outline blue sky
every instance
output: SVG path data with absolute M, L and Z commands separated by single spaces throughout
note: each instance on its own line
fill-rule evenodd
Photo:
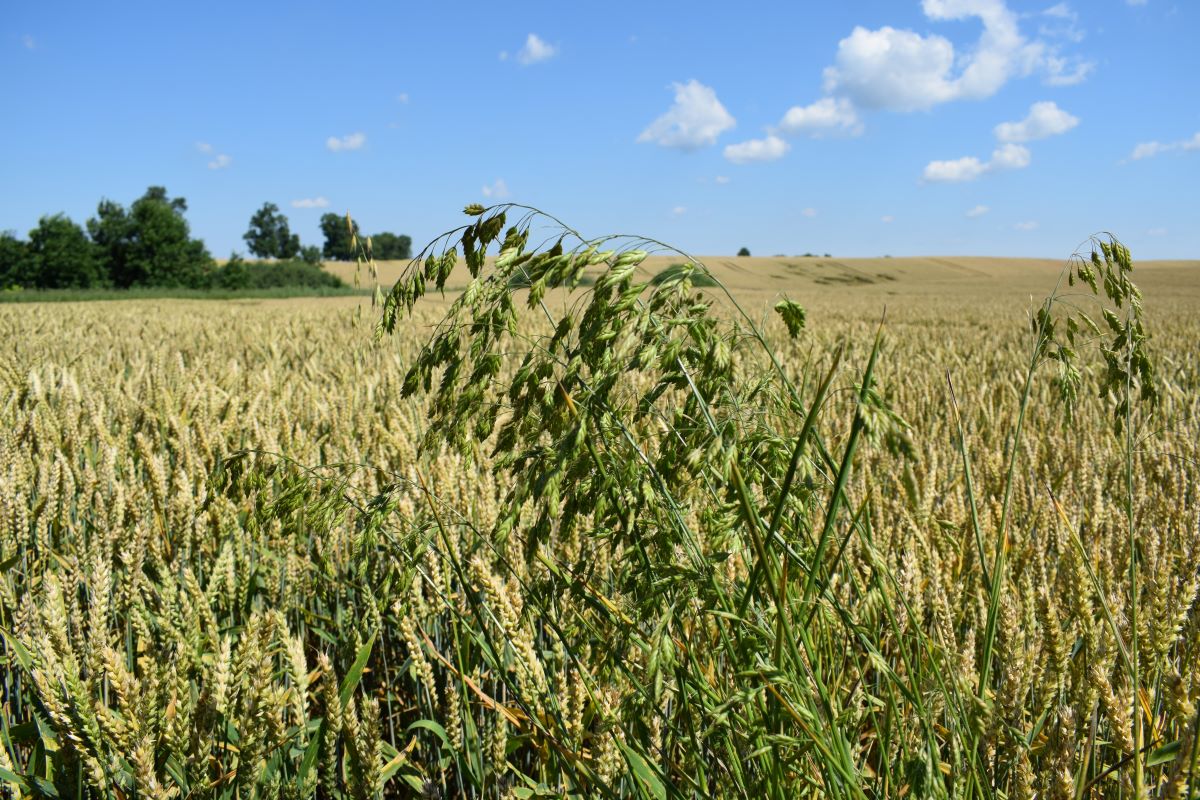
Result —
M 0 130 L 0 228 L 26 233 L 43 213 L 63 212 L 83 223 L 103 196 L 128 204 L 153 183 L 187 199 L 192 227 L 218 257 L 239 249 L 250 216 L 265 200 L 279 204 L 306 243 L 320 243 L 317 219 L 325 211 L 351 212 L 365 231 L 408 233 L 418 245 L 459 222 L 464 203 L 510 200 L 544 207 L 588 234 L 623 232 L 651 235 L 698 254 L 831 252 L 843 256 L 950 254 L 1065 256 L 1092 231 L 1113 230 L 1142 258 L 1200 257 L 1200 47 L 1200 4 L 1192 0 L 864 0 L 860 2 L 580 2 L 565 3 L 9 3 L 0 17 L 0 89 L 6 114 Z

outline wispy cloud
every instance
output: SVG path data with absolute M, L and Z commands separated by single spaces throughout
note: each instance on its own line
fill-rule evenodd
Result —
M 1164 153 L 1175 152 L 1186 152 L 1200 150 L 1200 131 L 1189 139 L 1165 143 L 1157 141 L 1152 141 L 1140 143 L 1135 147 L 1128 159 L 1135 161 L 1153 157 Z
M 481 189 L 482 194 L 486 198 L 502 199 L 508 197 L 510 193 L 506 183 L 503 179 L 499 178 L 489 185 L 484 185 Z
M 773 161 L 783 157 L 790 149 L 790 143 L 774 135 L 769 135 L 763 139 L 753 139 L 726 146 L 723 151 L 724 158 L 732 162 L 738 164 Z
M 1026 221 L 1018 222 L 1013 226 L 1015 230 L 1026 232 L 1036 230 L 1039 226 L 1039 222 L 1030 220 L 1031 221 Z
M 402 92 L 397 94 L 395 98 L 398 103 L 403 104 L 408 104 L 410 98 L 408 92 Z
M 209 143 L 201 141 L 197 141 L 195 146 L 198 151 L 203 154 L 211 154 L 214 150 L 213 146 Z
M 800 213 L 803 216 L 807 218 L 812 218 L 816 217 L 818 212 L 815 208 L 808 207 L 803 209 Z
M 680 205 L 673 208 L 671 213 L 675 216 L 683 216 L 687 211 L 687 207 Z
M 807 106 L 794 106 L 787 111 L 777 127 L 780 132 L 789 135 L 805 134 L 815 138 L 833 133 L 840 133 L 853 136 L 860 135 L 863 131 L 863 125 L 852 103 L 844 98 L 837 99 L 828 97 L 819 100 Z
M 1007 122 L 997 125 L 994 131 L 996 138 L 1002 142 L 1026 142 L 1045 138 L 1066 133 L 1079 124 L 1079 119 L 1071 114 L 1061 109 L 1052 101 L 1041 101 L 1033 104 L 1025 118 L 1017 122 Z
M 925 182 L 936 183 L 950 183 L 971 181 L 991 172 L 1002 170 L 1013 170 L 1028 167 L 1031 162 L 1031 154 L 1027 147 L 1009 142 L 1000 146 L 994 150 L 990 161 L 984 162 L 975 157 L 967 157 L 951 160 L 933 161 L 926 165 L 922 177 Z
M 297 199 L 291 201 L 291 206 L 298 209 L 316 209 L 327 208 L 330 204 L 328 199 L 323 196 L 316 196 L 318 197 Z
M 730 177 L 722 175 L 717 175 L 714 180 L 716 184 L 720 185 L 724 185 L 730 183 Z
M 1153 237 L 1160 237 L 1168 235 L 1168 229 L 1165 227 L 1155 227 L 1147 230 L 1147 235 Z
M 972 219 L 981 217 L 987 214 L 990 210 L 988 206 L 984 205 L 977 205 L 969 209 L 964 215 Z
M 895 217 L 892 215 L 885 215 L 881 217 L 881 222 L 885 224 L 889 224 L 895 221 Z
M 37 48 L 37 43 L 33 36 L 29 34 L 25 34 L 21 36 L 21 43 L 24 48 L 28 50 L 33 50 Z
M 693 79 L 685 83 L 671 84 L 675 94 L 674 102 L 669 109 L 650 124 L 638 137 L 637 142 L 650 142 L 666 147 L 688 151 L 715 144 L 719 135 L 735 126 L 736 121 L 719 101 L 714 90 Z
M 326 147 L 332 152 L 351 151 L 360 149 L 366 144 L 366 135 L 361 132 L 356 132 L 341 137 L 331 136 L 326 140 Z
M 517 53 L 516 59 L 519 63 L 526 66 L 546 61 L 554 57 L 558 51 L 558 47 L 543 40 L 534 33 L 528 33 L 524 46 Z

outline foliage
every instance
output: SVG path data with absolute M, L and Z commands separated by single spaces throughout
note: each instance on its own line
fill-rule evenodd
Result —
M 197 288 L 206 285 L 213 262 L 202 241 L 190 238 L 190 229 L 184 217 L 187 207 L 185 198 L 170 198 L 163 187 L 151 186 L 127 211 L 117 203 L 105 200 L 99 204 L 96 217 L 88 221 L 88 228 L 94 241 L 104 254 L 108 274 L 113 285 L 119 288 L 135 286 L 188 287 Z
M 25 278 L 25 267 L 27 255 L 25 242 L 18 238 L 10 231 L 1 231 L 0 236 L 0 290 L 5 290 L 15 287 L 19 287 Z
M 319 266 L 321 263 L 321 249 L 313 245 L 300 247 L 300 259 L 306 263 Z
M 36 228 L 30 231 L 25 260 L 19 283 L 40 289 L 83 288 L 106 285 L 107 279 L 95 247 L 81 227 L 63 215 L 42 216 Z
M 322 257 L 342 261 L 353 260 L 357 252 L 356 244 L 359 231 L 358 225 L 348 215 L 344 216 L 333 213 L 325 213 L 320 219 L 320 227 L 325 240 L 322 249 Z
M 747 257 L 751 255 L 750 251 L 747 247 L 742 247 L 737 251 L 737 256 L 742 257 Z
M 383 232 L 371 236 L 372 257 L 379 260 L 405 260 L 412 257 L 412 242 L 410 237 L 406 235 L 398 235 L 387 232 Z
M 225 290 L 264 289 L 281 287 L 342 288 L 346 286 L 339 278 L 325 271 L 319 264 L 315 265 L 296 259 L 286 261 L 263 263 L 248 263 L 235 254 L 224 265 L 213 272 L 211 287 Z
M 274 203 L 267 202 L 251 217 L 248 230 L 243 236 L 251 253 L 261 258 L 289 260 L 298 256 L 301 249 L 299 235 L 291 233 L 287 218 Z

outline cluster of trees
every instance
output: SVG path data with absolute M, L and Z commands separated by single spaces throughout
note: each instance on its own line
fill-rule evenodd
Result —
M 365 241 L 356 222 L 348 221 L 347 217 L 332 213 L 325 213 L 320 220 L 320 227 L 325 240 L 321 256 L 334 260 L 352 260 L 357 256 L 353 242 L 357 238 L 361 246 L 365 246 Z M 370 237 L 371 247 L 371 255 L 378 260 L 403 260 L 411 258 L 412 241 L 408 235 L 381 232 Z
M 153 185 L 127 208 L 106 198 L 98 204 L 96 215 L 81 226 L 62 214 L 43 216 L 24 241 L 11 232 L 0 233 L 0 289 L 20 287 L 41 289 L 161 287 L 208 288 L 265 288 L 279 286 L 340 286 L 340 282 L 320 269 L 321 257 L 350 261 L 355 255 L 351 237 L 359 235 L 356 224 L 352 231 L 345 217 L 329 213 L 320 218 L 325 247 L 303 246 L 276 204 L 267 202 L 252 217 L 244 239 L 253 256 L 283 262 L 269 265 L 250 264 L 235 256 L 219 268 L 201 240 L 192 237 L 185 215 L 188 205 L 183 197 L 170 198 L 165 188 Z M 406 259 L 411 257 L 411 237 L 385 232 L 371 237 L 372 253 L 376 259 Z
M 0 287 L 53 288 L 129 287 L 138 286 L 196 287 L 204 285 L 215 265 L 202 240 L 192 238 L 184 213 L 188 207 L 184 198 L 170 198 L 163 187 L 151 187 L 127 209 L 111 200 L 101 200 L 95 217 L 88 220 L 85 229 L 61 213 L 42 217 L 24 242 L 8 231 L 0 235 Z

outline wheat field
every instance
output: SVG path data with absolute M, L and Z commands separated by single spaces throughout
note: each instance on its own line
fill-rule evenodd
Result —
M 1200 266 L 1191 262 L 1136 265 L 1159 401 L 1114 416 L 1114 400 L 1100 397 L 1106 362 L 1080 354 L 1078 397 L 1066 416 L 1054 363 L 1029 373 L 1031 322 L 1063 263 L 977 260 L 708 259 L 763 335 L 759 349 L 728 306 L 678 285 L 661 316 L 634 316 L 597 350 L 579 310 L 576 359 L 542 370 L 527 352 L 553 352 L 553 324 L 532 314 L 514 323 L 492 362 L 469 345 L 486 327 L 464 328 L 458 394 L 413 390 L 405 378 L 471 276 L 455 266 L 445 300 L 431 297 L 377 338 L 380 309 L 356 298 L 240 302 L 156 301 L 0 306 L 0 541 L 0 624 L 4 657 L 0 782 L 14 795 L 73 797 L 1186 797 L 1198 791 L 1197 702 L 1200 697 Z M 619 260 L 599 263 L 595 286 L 552 290 L 543 298 L 551 318 L 572 314 L 577 298 L 608 289 Z M 784 293 L 808 312 L 792 333 L 771 308 Z M 637 325 L 662 326 L 660 339 L 620 343 Z M 666 255 L 640 263 L 643 278 L 672 263 Z M 657 374 L 685 363 L 660 389 Z

